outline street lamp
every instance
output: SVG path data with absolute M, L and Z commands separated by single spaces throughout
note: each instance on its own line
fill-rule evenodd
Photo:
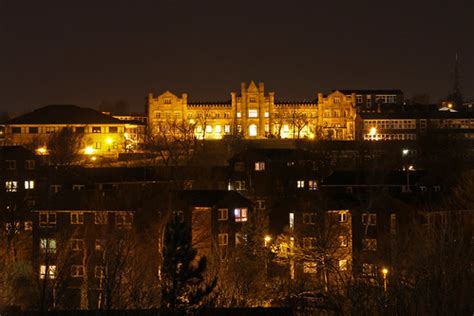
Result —
M 272 239 L 273 238 L 269 235 L 266 235 L 264 238 L 264 246 L 267 247 Z
M 94 153 L 94 149 L 90 146 L 89 146 L 84 149 L 84 153 L 87 155 L 92 155 Z
M 48 151 L 47 152 L 47 148 L 43 146 L 44 147 L 40 147 L 36 149 L 36 153 L 39 155 L 46 155 Z
M 388 270 L 387 268 L 383 268 L 382 271 L 383 276 L 384 288 L 384 293 L 388 292 L 387 291 L 387 278 Z

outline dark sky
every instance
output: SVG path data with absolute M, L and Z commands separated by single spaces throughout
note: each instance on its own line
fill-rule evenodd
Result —
M 459 56 L 463 94 L 474 98 L 474 0 L 331 1 L 263 0 L 246 1 L 214 0 L 0 0 L 0 110 L 17 114 L 43 105 L 63 103 L 95 107 L 103 100 L 127 100 L 135 111 L 142 111 L 145 97 L 149 92 L 158 93 L 168 89 L 176 93 L 188 92 L 190 100 L 228 100 L 230 91 L 239 91 L 241 81 L 264 81 L 267 91 L 274 91 L 278 100 L 307 100 L 316 98 L 317 92 L 327 92 L 335 88 L 401 88 L 408 95 L 428 93 L 434 103 L 448 93 L 452 85 L 454 57 L 457 51 Z

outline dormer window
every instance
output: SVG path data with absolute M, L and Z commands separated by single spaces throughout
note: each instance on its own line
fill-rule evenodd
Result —
M 169 98 L 165 98 L 164 100 L 163 98 L 163 103 L 166 104 L 171 104 L 171 99 Z

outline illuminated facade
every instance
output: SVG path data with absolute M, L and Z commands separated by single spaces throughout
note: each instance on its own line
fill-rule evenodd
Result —
M 128 140 L 126 131 L 131 125 L 127 122 L 119 120 L 91 109 L 68 105 L 51 105 L 36 110 L 8 121 L 5 127 L 5 133 L 6 143 L 12 145 L 22 145 L 31 148 L 38 149 L 39 154 L 48 154 L 47 145 L 50 137 L 64 128 L 71 128 L 74 133 L 81 135 L 81 142 L 80 146 L 83 150 L 83 154 L 102 156 L 116 156 L 118 153 L 127 151 L 127 146 L 134 140 Z
M 242 82 L 240 95 L 232 91 L 230 100 L 226 102 L 189 102 L 187 94 L 183 93 L 180 97 L 168 91 L 158 96 L 149 95 L 147 101 L 149 133 L 155 137 L 170 129 L 165 126 L 172 122 L 187 122 L 191 124 L 197 137 L 203 139 L 219 139 L 231 136 L 238 136 L 248 139 L 281 138 L 321 138 L 343 140 L 354 140 L 355 100 L 355 95 L 348 96 L 336 91 L 325 97 L 319 93 L 317 101 L 285 102 L 276 101 L 273 91 L 266 94 L 263 83 L 256 84 L 252 81 L 248 86 Z

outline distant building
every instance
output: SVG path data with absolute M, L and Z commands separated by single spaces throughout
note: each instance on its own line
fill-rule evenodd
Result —
M 404 102 L 404 96 L 402 91 L 397 89 L 357 89 L 353 90 L 338 90 L 342 93 L 347 96 L 355 96 L 355 102 L 358 112 L 374 112 L 379 110 L 380 106 L 385 105 L 397 105 L 401 106 Z
M 357 140 L 383 141 L 400 140 L 418 140 L 422 135 L 431 134 L 440 134 L 455 138 L 464 139 L 474 139 L 474 116 L 472 112 L 434 111 L 421 111 L 414 110 L 410 111 L 401 111 L 390 113 L 359 113 L 357 121 Z
M 83 135 L 82 148 L 88 148 L 88 154 L 92 154 L 102 156 L 113 156 L 126 151 L 129 141 L 126 130 L 132 127 L 128 122 L 122 121 L 89 108 L 85 108 L 72 105 L 49 105 L 12 119 L 6 122 L 5 127 L 5 136 L 7 144 L 23 145 L 35 148 L 47 146 L 48 141 L 51 135 L 67 127 L 72 128 L 73 132 Z
M 242 137 L 246 139 L 285 138 L 326 138 L 342 140 L 354 140 L 355 99 L 351 96 L 345 96 L 339 92 L 333 93 L 326 97 L 318 95 L 318 101 L 305 101 L 285 102 L 277 101 L 273 92 L 265 94 L 263 82 L 257 85 L 252 81 L 248 87 L 245 83 L 241 83 L 241 90 L 240 94 L 232 92 L 230 101 L 218 102 L 188 102 L 188 94 L 184 93 L 179 97 L 168 91 L 158 96 L 149 95 L 147 101 L 149 131 L 151 135 L 158 136 L 162 133 L 169 133 L 169 124 L 175 122 L 185 122 L 190 124 L 194 130 L 196 137 L 203 139 L 219 139 L 227 137 Z

